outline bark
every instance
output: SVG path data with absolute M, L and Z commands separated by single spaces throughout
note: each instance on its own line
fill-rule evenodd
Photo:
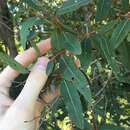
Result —
M 0 38 L 3 42 L 6 47 L 8 47 L 10 54 L 10 56 L 15 57 L 17 54 L 17 49 L 15 45 L 14 34 L 13 30 L 13 26 L 12 17 L 9 11 L 7 4 L 7 0 L 0 0 Z

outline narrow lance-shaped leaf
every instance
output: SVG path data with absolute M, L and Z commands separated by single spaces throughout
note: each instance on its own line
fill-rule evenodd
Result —
M 116 62 L 115 57 L 115 55 L 113 49 L 111 49 L 110 45 L 107 38 L 103 36 L 99 35 L 98 35 L 92 40 L 94 40 L 96 44 L 94 44 L 98 46 L 98 50 L 99 48 L 102 54 L 103 54 L 107 61 L 109 65 L 110 65 L 116 76 L 118 76 L 120 72 L 120 69 Z
M 39 1 L 37 0 L 23 0 L 23 2 L 27 3 L 29 6 L 38 11 L 41 11 L 43 9 Z
M 6 64 L 10 66 L 14 69 L 18 71 L 19 71 L 19 72 L 24 74 L 29 72 L 27 68 L 25 68 L 19 63 L 12 58 L 8 56 L 8 55 L 1 52 L 0 53 L 0 59 Z
M 80 8 L 81 7 L 86 5 L 90 3 L 92 0 L 68 0 L 64 2 L 63 6 L 59 9 L 58 9 L 57 13 L 58 15 L 62 15 L 66 13 L 74 11 Z
M 130 2 L 129 4 L 130 1 L 128 0 L 122 0 L 122 6 L 125 11 L 128 11 L 130 7 Z
M 52 48 L 59 51 L 60 50 L 64 49 L 64 47 L 61 39 L 60 32 L 56 31 L 53 31 L 51 36 L 51 40 Z
M 26 48 L 26 45 L 27 39 L 29 35 L 30 31 L 29 30 L 35 23 L 38 19 L 36 17 L 32 17 L 23 22 L 21 26 L 20 33 L 21 43 L 24 49 Z
M 30 30 L 29 29 L 33 27 L 35 25 L 40 25 L 46 23 L 46 24 L 50 24 L 48 20 L 44 19 L 42 19 L 34 17 L 31 17 L 29 18 L 21 24 L 20 35 L 21 43 L 24 49 L 26 48 L 26 43 L 28 39 L 29 33 L 30 35 Z
M 119 60 L 120 60 L 123 65 L 124 65 L 126 70 L 130 72 L 130 44 L 128 42 L 124 42 L 119 46 L 118 50 L 120 58 Z
M 98 34 L 96 41 L 97 45 L 98 43 L 100 47 L 99 47 L 101 52 L 102 52 L 108 63 L 111 67 L 115 75 L 120 82 L 130 83 L 129 82 L 129 81 L 127 77 L 127 75 L 126 77 L 123 73 L 125 72 L 121 72 L 120 66 L 118 64 L 115 58 L 116 56 L 113 50 L 114 49 L 111 49 L 110 45 L 107 38 L 102 36 L 99 36 Z M 126 63 L 125 58 L 127 58 L 128 55 L 126 51 L 123 55 L 127 57 L 124 58 L 123 61 L 126 65 Z M 120 59 L 122 59 L 121 56 Z M 120 48 L 123 49 L 125 48 Z M 128 65 L 128 62 L 127 63 Z
M 77 67 L 74 62 L 71 58 L 66 56 L 62 56 L 60 60 L 60 67 L 63 72 L 62 71 L 63 75 L 63 78 L 68 81 L 73 82 L 73 83 L 79 92 L 84 96 L 85 100 L 91 104 L 92 106 L 92 97 L 90 87 L 87 81 L 85 76 L 84 75 Z
M 46 73 L 48 76 L 52 73 L 52 72 L 54 68 L 54 61 L 52 60 L 50 61 L 49 62 L 47 66 Z
M 125 130 L 127 128 L 120 127 L 120 126 L 108 125 L 103 125 L 100 130 Z
M 60 51 L 58 50 L 66 49 L 70 51 L 70 52 L 74 52 L 73 53 L 78 55 L 81 54 L 81 47 L 80 43 L 76 37 L 76 36 L 68 32 L 61 31 L 63 32 L 54 31 L 52 34 L 51 38 L 51 42 L 53 49 L 57 50 Z
M 81 67 L 86 70 L 89 66 L 92 59 L 92 55 L 91 57 L 92 50 L 91 41 L 90 39 L 87 39 L 85 40 L 81 43 L 82 51 L 81 55 L 78 55 L 79 60 L 80 58 Z
M 55 112 L 56 114 L 57 110 L 64 106 L 63 100 L 62 97 L 58 97 L 56 98 L 55 98 L 53 103 L 51 104 L 51 108 L 53 116 L 55 117 Z
M 119 47 L 119 46 L 123 41 L 127 35 L 130 30 L 130 20 L 129 19 L 125 19 L 119 23 L 116 27 L 112 34 L 110 41 L 111 46 L 115 49 Z
M 109 32 L 111 32 L 118 23 L 118 20 L 114 20 L 112 21 L 111 21 L 106 24 L 101 26 L 98 30 L 99 33 L 103 34 Z
M 71 82 L 63 80 L 60 87 L 61 93 L 62 97 L 63 96 L 66 107 L 67 110 L 70 116 L 70 117 L 77 127 L 81 128 L 82 130 L 84 126 L 84 121 L 82 107 L 79 95 L 75 87 Z
M 110 7 L 111 9 L 112 0 L 98 0 L 97 7 L 96 20 L 98 21 L 102 20 L 108 16 L 109 15 Z

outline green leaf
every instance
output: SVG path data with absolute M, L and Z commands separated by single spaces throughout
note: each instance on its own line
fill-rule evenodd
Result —
M 119 126 L 109 125 L 105 125 L 103 126 L 102 126 L 101 130 L 127 130 L 124 128 Z
M 64 47 L 62 41 L 60 32 L 56 31 L 54 31 L 51 36 L 51 40 L 52 48 L 59 51 L 63 49 L 64 49 Z
M 65 106 L 66 104 L 66 108 L 70 116 L 70 117 L 77 127 L 81 128 L 82 130 L 84 126 L 84 122 L 83 113 L 82 106 L 81 104 L 80 97 L 75 87 L 71 82 L 63 80 L 60 87 L 61 93 L 62 97 L 63 95 Z
M 130 44 L 126 42 L 122 42 L 124 43 L 120 45 L 118 49 L 119 57 L 120 62 L 124 65 L 127 71 L 130 71 Z
M 32 17 L 23 22 L 21 26 L 20 33 L 21 43 L 24 49 L 26 48 L 26 45 L 27 39 L 30 33 L 30 30 L 29 30 L 34 24 L 35 26 L 35 24 L 38 19 L 36 17 Z
M 19 72 L 24 74 L 29 72 L 27 68 L 25 68 L 19 63 L 12 58 L 8 56 L 8 55 L 1 52 L 0 53 L 0 58 L 3 62 L 4 63 L 10 66 L 14 69 L 18 71 L 19 71 Z
M 38 11 L 44 10 L 43 9 L 43 8 L 38 0 L 23 0 L 23 2 L 27 3 L 29 6 Z
M 68 81 L 73 82 L 73 83 L 77 89 L 83 96 L 87 102 L 89 102 L 92 106 L 92 97 L 90 87 L 86 78 L 82 72 L 78 69 L 74 62 L 71 58 L 66 56 L 62 56 L 60 60 L 60 66 L 63 74 L 63 78 Z
M 98 0 L 97 7 L 96 20 L 97 21 L 103 20 L 103 19 L 107 18 L 107 17 L 109 14 L 111 8 L 112 0 Z
M 116 27 L 112 34 L 110 41 L 111 46 L 115 49 L 119 47 L 119 46 L 123 41 L 127 35 L 130 30 L 130 20 L 129 19 L 125 19 L 119 23 Z
M 49 62 L 47 66 L 46 74 L 49 76 L 52 72 L 54 68 L 54 61 L 53 60 L 49 61 Z
M 113 30 L 116 25 L 118 24 L 118 20 L 114 20 L 112 21 L 111 21 L 106 24 L 101 26 L 98 30 L 99 33 L 103 34 Z
M 80 58 L 81 67 L 86 70 L 89 66 L 91 61 L 92 61 L 92 57 L 91 52 L 92 54 L 92 48 L 90 39 L 87 39 L 85 40 L 81 43 L 82 51 L 81 55 L 78 55 L 79 60 Z
M 76 128 L 73 129 L 78 130 L 93 130 L 92 127 L 91 123 L 88 123 L 88 120 L 84 118 L 84 129 Z
M 80 43 L 76 37 L 76 36 L 68 32 L 62 32 L 54 31 L 51 36 L 51 41 L 53 49 L 58 50 L 58 51 L 61 50 L 66 49 L 70 51 L 70 52 L 74 52 L 73 53 L 78 55 L 81 54 L 81 48 Z
M 53 102 L 51 104 L 51 108 L 53 116 L 55 116 L 55 114 L 57 111 L 59 109 L 64 106 L 63 100 L 61 96 L 56 98 L 55 98 Z
M 130 33 L 128 33 L 127 37 L 127 41 L 130 42 Z
M 121 2 L 123 9 L 123 10 L 128 11 L 130 7 L 129 0 L 122 0 L 122 4 Z
M 21 42 L 22 45 L 25 50 L 26 46 L 26 43 L 28 39 L 28 37 L 30 33 L 30 28 L 31 28 L 35 25 L 40 25 L 46 23 L 47 24 L 50 22 L 45 19 L 42 19 L 34 17 L 31 17 L 29 18 L 21 24 L 20 34 Z
M 64 2 L 63 6 L 59 9 L 58 9 L 57 13 L 58 15 L 62 15 L 66 13 L 74 11 L 78 9 L 83 6 L 87 5 L 93 0 L 68 0 Z
M 96 44 L 94 45 L 98 46 L 98 47 L 100 50 L 102 54 L 103 54 L 107 61 L 109 65 L 110 65 L 116 76 L 118 76 L 120 72 L 120 69 L 116 62 L 114 50 L 113 52 L 113 49 L 111 49 L 110 44 L 108 41 L 108 40 L 105 36 L 101 35 L 98 35 L 94 38 L 96 39 L 92 39 L 94 40 Z

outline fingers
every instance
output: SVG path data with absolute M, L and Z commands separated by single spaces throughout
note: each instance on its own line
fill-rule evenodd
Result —
M 13 105 L 11 106 L 16 105 L 14 106 L 24 107 L 26 109 L 30 109 L 35 107 L 36 101 L 38 97 L 40 92 L 44 85 L 47 79 L 46 70 L 47 65 L 49 60 L 47 58 L 43 57 L 42 57 L 40 58 L 39 58 L 37 62 L 34 66 L 30 74 L 22 91 L 15 101 Z
M 12 84 L 10 82 L 16 78 L 19 74 L 19 72 L 15 70 L 8 66 L 9 67 L 6 67 L 0 75 L 0 87 L 8 87 Z M 32 48 L 29 49 L 25 51 L 21 54 L 17 56 L 16 56 L 15 60 L 20 63 L 24 66 L 26 67 L 30 64 L 36 60 L 37 56 L 36 51 Z M 44 40 L 40 42 L 37 46 L 39 48 L 41 55 L 42 55 L 48 51 L 51 47 L 50 39 L 46 39 L 48 40 Z
M 50 89 L 45 93 L 42 95 L 41 96 L 42 100 L 41 101 L 37 101 L 36 104 L 35 113 L 35 117 L 39 117 L 40 117 L 41 113 L 46 105 L 52 102 L 56 97 L 60 96 L 60 93 L 59 88 L 54 88 L 52 89 L 53 88 Z M 36 125 L 38 129 L 39 127 L 39 122 L 40 118 L 39 118 L 36 120 L 37 124 L 38 125 Z
M 2 93 L 0 93 L 0 118 L 4 115 L 7 109 L 11 106 L 13 102 L 9 97 Z

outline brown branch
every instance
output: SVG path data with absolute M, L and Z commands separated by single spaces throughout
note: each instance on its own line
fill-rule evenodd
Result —
M 11 32 L 14 33 L 14 31 L 7 25 L 1 21 L 0 20 L 0 24 L 4 26 L 6 28 Z
M 111 81 L 112 75 L 112 69 L 108 74 L 108 79 L 105 83 L 104 81 L 104 86 L 99 90 L 95 96 L 97 97 L 97 96 L 101 94 L 103 90 L 107 87 L 108 83 Z
M 92 108 L 92 117 L 93 117 L 92 121 L 94 129 L 94 130 L 98 130 L 98 123 L 94 110 L 94 108 Z
M 91 37 L 91 36 L 96 34 L 96 31 L 91 31 L 93 32 L 88 32 L 84 34 L 83 35 L 83 39 Z
M 55 55 L 55 56 L 48 57 L 51 59 L 49 60 L 54 60 L 59 56 L 65 54 L 66 50 L 62 50 L 60 51 L 56 54 Z
M 32 119 L 28 121 L 24 121 L 24 123 L 32 122 L 33 121 L 41 117 L 42 116 L 39 116 L 35 117 Z

